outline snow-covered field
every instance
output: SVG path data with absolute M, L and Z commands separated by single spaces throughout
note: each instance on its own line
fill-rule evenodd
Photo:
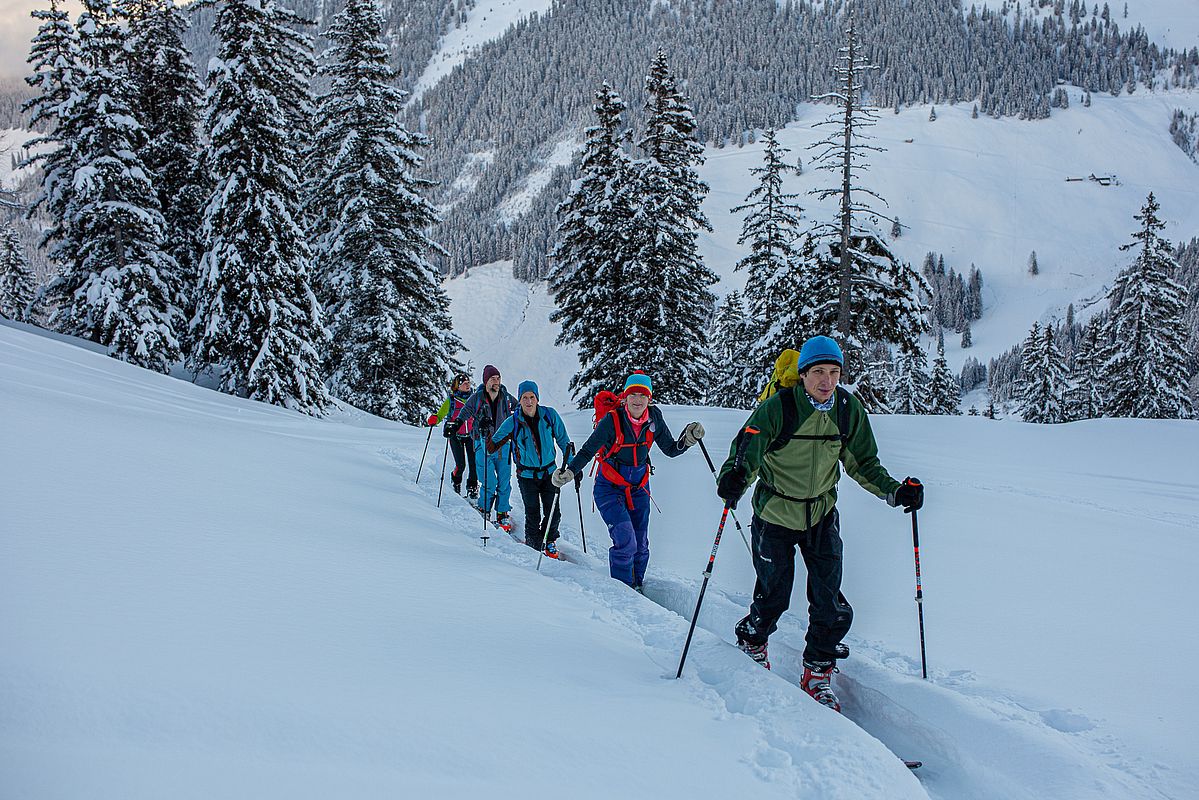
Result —
M 658 462 L 647 599 L 606 578 L 604 527 L 582 498 L 590 554 L 582 553 L 577 505 L 567 494 L 563 546 L 572 563 L 536 563 L 535 553 L 500 536 L 480 547 L 478 516 L 451 494 L 435 505 L 441 453 L 435 438 L 419 486 L 414 481 L 425 433 L 347 411 L 334 420 L 309 419 L 133 368 L 62 341 L 0 326 L 0 486 L 0 796 L 7 798 L 417 797 L 683 797 L 1187 798 L 1199 779 L 1195 750 L 1198 570 L 1199 478 L 1192 467 L 1199 431 L 1195 423 L 1105 420 L 1050 427 L 975 418 L 881 418 L 875 422 L 885 465 L 925 480 L 930 498 L 920 517 L 930 681 L 920 680 L 909 519 L 853 486 L 842 486 L 846 588 L 857 618 L 839 682 L 847 719 L 819 707 L 793 687 L 804 626 L 792 613 L 772 640 L 773 674 L 758 669 L 729 643 L 752 587 L 752 567 L 735 527 L 727 529 L 682 682 L 672 679 L 720 509 L 700 453 Z M 742 419 L 736 411 L 666 407 L 670 423 L 701 419 L 717 459 Z M 591 429 L 586 414 L 565 416 L 576 442 Z M 887 750 L 926 764 L 911 775 Z

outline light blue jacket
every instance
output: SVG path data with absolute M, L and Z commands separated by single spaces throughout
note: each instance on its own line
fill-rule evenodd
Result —
M 520 407 L 500 423 L 491 438 L 497 446 L 511 436 L 514 442 L 512 458 L 517 468 L 517 476 L 527 478 L 543 478 L 556 468 L 554 441 L 564 454 L 570 445 L 570 439 L 562 419 L 556 410 L 547 406 L 539 406 L 535 420 L 537 428 L 537 437 Z M 513 436 L 514 425 L 516 430 Z

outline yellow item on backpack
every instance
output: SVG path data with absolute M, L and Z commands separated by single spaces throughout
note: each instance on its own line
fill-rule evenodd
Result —
M 782 388 L 798 386 L 800 378 L 797 368 L 799 352 L 793 349 L 785 349 L 776 360 L 773 373 L 769 383 L 757 398 L 759 403 L 770 397 Z

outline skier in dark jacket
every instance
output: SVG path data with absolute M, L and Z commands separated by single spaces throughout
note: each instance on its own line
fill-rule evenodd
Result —
M 517 386 L 520 411 L 502 421 L 493 435 L 491 450 L 511 440 L 513 461 L 524 506 L 525 544 L 544 553 L 551 558 L 559 558 L 556 542 L 559 537 L 559 525 L 562 514 L 560 507 L 555 507 L 552 519 L 547 522 L 543 543 L 542 518 L 549 514 L 560 489 L 552 484 L 551 478 L 556 466 L 555 444 L 565 454 L 571 445 L 564 423 L 554 408 L 540 405 L 538 385 L 527 379 Z
M 840 590 L 842 578 L 842 544 L 836 500 L 841 467 L 866 490 L 908 511 L 921 508 L 924 490 L 917 479 L 894 480 L 882 466 L 866 412 L 856 397 L 838 386 L 844 361 L 840 347 L 830 337 L 816 336 L 804 343 L 797 364 L 800 384 L 772 395 L 751 414 L 720 472 L 717 494 L 734 505 L 756 477 L 758 485 L 753 495 L 752 554 L 757 579 L 749 612 L 735 627 L 740 648 L 768 669 L 767 641 L 791 601 L 797 546 L 807 569 L 808 626 L 803 661 L 802 688 L 819 702 L 839 711 L 839 702 L 830 684 L 837 660 L 848 653 L 841 643 L 851 626 L 853 611 Z M 747 427 L 759 431 L 750 438 L 742 466 L 734 468 L 736 448 Z
M 594 456 L 600 460 L 594 486 L 594 497 L 596 505 L 607 525 L 613 543 L 609 550 L 610 574 L 640 592 L 649 559 L 648 525 L 651 501 L 649 487 L 649 453 L 652 443 L 667 457 L 677 457 L 699 441 L 704 435 L 703 427 L 697 422 L 688 423 L 676 442 L 658 409 L 650 405 L 653 384 L 647 374 L 635 373 L 627 379 L 622 395 L 623 405 L 604 416 L 591 436 L 565 469 L 556 470 L 553 483 L 560 488 L 581 473 Z
M 462 482 L 464 471 L 468 472 L 467 489 L 469 499 L 478 500 L 478 486 L 476 462 L 472 452 L 468 458 L 466 443 L 470 440 L 473 424 L 466 424 L 459 430 L 459 417 L 471 392 L 471 381 L 468 375 L 460 373 L 454 376 L 450 384 L 450 392 L 437 411 L 428 418 L 427 422 L 430 427 L 437 424 L 439 420 L 444 420 L 443 436 L 449 439 L 449 446 L 455 462 L 455 467 L 451 474 L 453 489 L 455 493 L 461 494 Z
M 482 487 L 478 508 L 485 515 L 489 515 L 494 502 L 497 523 L 505 527 L 509 525 L 511 485 L 510 444 L 505 444 L 493 453 L 488 453 L 487 444 L 500 422 L 513 414 L 516 403 L 501 382 L 501 376 L 497 368 L 487 364 L 483 371 L 483 383 L 465 402 L 459 416 L 459 431 L 473 424 L 472 436 L 478 472 Z

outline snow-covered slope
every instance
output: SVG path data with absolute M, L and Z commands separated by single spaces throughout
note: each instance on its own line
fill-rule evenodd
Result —
M 501 36 L 513 25 L 532 14 L 543 12 L 552 5 L 551 0 L 477 0 L 473 8 L 467 10 L 466 20 L 443 36 L 437 50 L 414 86 L 410 100 L 418 98 L 468 57 L 472 51 L 486 43 Z
M 861 181 L 889 201 L 888 213 L 903 222 L 903 235 L 892 243 L 900 256 L 918 267 L 929 250 L 944 254 L 947 267 L 968 274 L 971 263 L 982 270 L 984 314 L 972 329 L 974 348 L 965 352 L 952 332 L 946 338 L 947 358 L 956 370 L 969 355 L 984 362 L 1022 340 L 1034 321 L 1061 320 L 1071 302 L 1082 321 L 1102 306 L 1110 281 L 1132 258 L 1119 250 L 1138 225 L 1133 218 L 1152 190 L 1160 202 L 1168 239 L 1187 242 L 1199 233 L 1199 167 L 1171 142 L 1168 129 L 1172 109 L 1199 110 L 1199 93 L 1180 92 L 1093 97 L 1092 107 L 1081 107 L 1077 89 L 1071 91 L 1072 106 L 1038 122 L 971 117 L 970 104 L 937 107 L 934 122 L 928 106 L 883 111 L 871 133 L 888 152 L 872 154 L 870 168 Z M 737 244 L 742 216 L 729 213 L 757 185 L 749 170 L 761 166 L 761 143 L 736 148 L 709 149 L 699 175 L 711 186 L 703 207 L 715 230 L 700 236 L 700 255 L 721 278 L 718 295 L 743 286 L 747 275 L 732 268 L 747 252 Z M 564 363 L 549 337 L 532 342 L 513 336 L 508 314 L 487 316 L 495 281 L 503 276 L 492 267 L 471 270 L 471 278 L 449 281 L 455 324 L 467 330 L 467 344 L 482 340 L 506 348 L 500 357 L 558 368 Z M 833 207 L 819 205 L 807 192 L 832 180 L 830 174 L 812 168 L 809 146 L 824 134 L 812 126 L 828 115 L 828 106 L 800 105 L 799 119 L 778 133 L 778 140 L 805 164 L 803 174 L 787 178 L 785 190 L 799 194 L 807 219 L 831 218 Z M 1106 186 L 1090 180 L 1067 181 L 1092 175 L 1117 177 L 1119 184 Z M 1041 274 L 1027 275 L 1029 254 L 1036 251 Z M 521 317 L 527 326 L 534 309 Z M 552 297 L 542 305 L 552 312 Z
M 683 681 L 672 680 L 720 508 L 700 453 L 658 462 L 647 599 L 606 577 L 604 528 L 582 497 L 590 555 L 582 553 L 579 509 L 568 494 L 563 548 L 573 563 L 546 562 L 537 573 L 535 554 L 501 536 L 480 547 L 478 516 L 451 494 L 435 505 L 441 453 L 436 439 L 415 485 L 424 432 L 353 414 L 322 422 L 214 393 L 5 325 L 0 328 L 0 486 L 0 796 L 48 798 L 491 796 L 497 798 L 572 796 L 891 798 L 1185 798 L 1199 778 L 1192 740 L 1199 684 L 1195 679 L 1199 489 L 1191 460 L 1199 435 L 1194 423 L 1103 420 L 1048 428 L 974 418 L 887 418 L 876 421 L 884 461 L 897 475 L 916 473 L 929 485 L 929 502 L 920 517 L 931 681 L 919 680 L 909 519 L 850 485 L 841 500 L 847 555 L 846 593 L 857 610 L 852 653 L 837 679 L 848 720 L 821 708 L 793 688 L 803 625 L 789 614 L 772 640 L 773 674 L 758 669 L 729 643 L 753 584 L 748 555 L 733 526 L 726 531 Z M 736 411 L 665 408 L 672 425 L 702 418 L 717 459 L 742 418 Z M 927 763 L 915 778 L 880 744 Z M 565 417 L 576 442 L 591 428 L 586 414 Z

